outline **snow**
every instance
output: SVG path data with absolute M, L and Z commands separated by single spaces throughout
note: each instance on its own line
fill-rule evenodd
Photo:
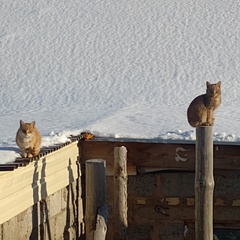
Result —
M 192 99 L 205 92 L 206 81 L 213 83 L 222 81 L 222 103 L 215 115 L 214 140 L 239 142 L 240 136 L 240 107 L 239 81 L 240 63 L 240 27 L 239 2 L 232 0 L 208 1 L 204 0 L 169 1 L 159 0 L 124 0 L 120 1 L 112 0 L 53 0 L 49 1 L 39 0 L 2 0 L 0 7 L 0 49 L 1 53 L 0 76 L 0 133 L 0 163 L 12 161 L 20 154 L 14 140 L 20 119 L 26 122 L 36 121 L 37 126 L 43 136 L 43 147 L 66 141 L 70 134 L 78 134 L 83 131 L 90 131 L 99 136 L 122 138 L 149 138 L 195 140 L 195 130 L 187 123 L 186 110 Z

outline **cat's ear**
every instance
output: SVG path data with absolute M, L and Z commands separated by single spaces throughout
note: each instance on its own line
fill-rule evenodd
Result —
M 220 88 L 221 85 L 221 82 L 220 80 L 217 84 Z
M 30 123 L 32 124 L 31 125 L 34 127 L 35 127 L 36 122 L 34 121 Z
M 206 84 L 207 88 L 208 87 L 212 84 L 207 81 Z
M 20 121 L 20 125 L 21 127 L 24 123 L 21 119 Z

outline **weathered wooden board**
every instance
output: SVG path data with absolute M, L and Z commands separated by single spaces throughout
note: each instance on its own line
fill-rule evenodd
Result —
M 41 157 L 37 160 L 30 162 L 27 166 L 18 168 L 13 171 L 1 172 L 0 177 L 0 224 L 3 223 L 22 212 L 37 202 L 67 186 L 79 177 L 78 149 L 76 141 L 58 150 Z
M 109 139 L 94 138 L 89 141 L 81 141 L 79 145 L 82 153 L 81 158 L 83 162 L 89 159 L 101 158 L 107 160 L 107 166 L 113 166 L 114 159 L 113 152 L 114 147 L 126 146 L 128 153 L 128 165 L 132 166 L 136 166 L 138 171 L 142 172 L 164 170 L 194 171 L 195 167 L 195 142 L 163 141 L 144 140 L 139 141 L 135 140 L 114 139 L 110 142 Z M 213 147 L 214 163 L 214 170 L 240 170 L 240 145 L 230 145 L 227 143 L 215 142 Z

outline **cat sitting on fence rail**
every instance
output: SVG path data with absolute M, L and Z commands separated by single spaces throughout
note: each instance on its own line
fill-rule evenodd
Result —
M 24 123 L 21 119 L 20 121 L 20 126 L 17 132 L 16 137 L 16 142 L 20 149 L 21 149 L 22 155 L 24 158 L 29 157 L 34 157 L 39 154 L 41 145 L 41 139 L 42 141 L 41 135 L 35 125 L 35 121 L 34 121 L 30 123 Z
M 221 82 L 220 82 L 213 84 L 206 82 L 206 93 L 198 96 L 191 102 L 188 108 L 187 112 L 187 116 L 189 124 L 193 127 L 202 126 L 213 126 L 214 124 L 214 113 L 221 103 Z

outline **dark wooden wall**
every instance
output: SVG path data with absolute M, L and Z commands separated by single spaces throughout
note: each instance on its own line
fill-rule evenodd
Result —
M 128 233 L 129 239 L 161 239 L 165 240 L 172 239 L 194 239 L 194 182 L 195 160 L 195 143 L 193 142 L 124 139 L 108 139 L 96 138 L 89 141 L 80 141 L 79 145 L 80 149 L 80 160 L 83 166 L 85 161 L 91 159 L 102 159 L 106 160 L 107 166 L 107 204 L 109 208 L 108 226 L 107 239 L 114 239 L 113 186 L 113 178 L 112 173 L 114 158 L 113 153 L 115 147 L 125 146 L 127 148 L 128 168 Z M 214 178 L 215 182 L 214 195 L 214 228 L 233 228 L 240 229 L 240 146 L 236 144 L 217 142 L 219 143 L 214 143 Z

